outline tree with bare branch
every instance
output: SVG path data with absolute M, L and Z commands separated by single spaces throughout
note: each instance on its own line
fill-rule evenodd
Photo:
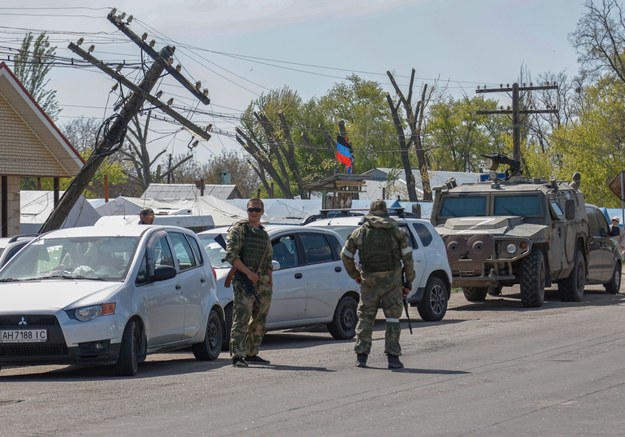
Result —
M 428 91 L 427 83 L 423 86 L 420 100 L 413 106 L 412 101 L 415 73 L 415 69 L 412 69 L 410 82 L 407 97 L 401 90 L 391 72 L 386 71 L 398 97 L 398 101 L 394 102 L 388 93 L 387 101 L 392 114 L 394 124 L 396 128 L 400 150 L 401 158 L 405 173 L 409 200 L 413 202 L 417 201 L 416 186 L 408 153 L 411 146 L 415 148 L 422 184 L 423 194 L 423 200 L 432 201 L 432 191 L 430 186 L 427 159 L 424 152 L 422 138 L 422 131 L 425 109 L 432 96 L 433 90 Z M 408 141 L 404 132 L 404 125 L 399 113 L 399 106 L 403 107 L 409 132 Z

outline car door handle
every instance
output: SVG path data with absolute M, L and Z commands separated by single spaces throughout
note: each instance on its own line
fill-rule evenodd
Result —
M 336 271 L 334 272 L 341 272 L 342 270 L 343 269 L 339 266 L 336 266 L 334 270 Z
M 205 283 L 206 281 L 206 279 L 205 278 L 201 278 L 200 281 L 201 283 Z
M 297 279 L 301 279 L 303 277 L 302 273 L 295 273 L 294 276 Z
M 181 290 L 182 288 L 183 287 L 179 284 L 178 284 L 175 286 L 176 290 Z

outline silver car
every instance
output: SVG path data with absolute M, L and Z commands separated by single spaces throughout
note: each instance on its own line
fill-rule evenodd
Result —
M 267 330 L 273 330 L 323 324 L 335 339 L 350 339 L 354 337 L 357 320 L 356 311 L 359 295 L 358 286 L 346 273 L 339 256 L 342 245 L 342 239 L 337 233 L 328 229 L 305 228 L 300 226 L 266 226 L 273 248 L 273 295 L 267 321 Z M 231 266 L 225 260 L 225 249 L 214 240 L 219 234 L 225 239 L 228 228 L 223 227 L 203 232 L 198 234 L 216 271 L 219 298 L 225 310 L 227 326 L 224 347 L 227 347 L 232 317 L 232 287 L 224 288 L 224 281 Z
M 223 312 L 216 295 L 216 282 L 205 251 L 193 232 L 179 227 L 134 225 L 118 227 L 100 226 L 62 229 L 39 236 L 11 259 L 0 271 L 0 365 L 65 364 L 112 365 L 116 374 L 130 376 L 135 374 L 148 353 L 191 346 L 193 353 L 198 360 L 216 360 L 221 350 L 223 335 Z

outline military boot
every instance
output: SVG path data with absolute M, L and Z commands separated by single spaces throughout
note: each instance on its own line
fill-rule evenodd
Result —
M 364 354 L 360 353 L 362 354 L 357 354 L 357 359 L 355 365 L 356 367 L 360 367 L 362 368 L 366 367 L 367 360 L 368 356 L 367 354 Z
M 387 356 L 388 360 L 388 368 L 391 369 L 400 369 L 404 367 L 400 360 L 399 361 L 399 356 L 395 355 L 389 355 Z

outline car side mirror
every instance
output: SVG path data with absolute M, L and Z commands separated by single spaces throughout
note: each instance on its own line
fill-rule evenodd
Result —
M 161 281 L 173 278 L 175 277 L 177 273 L 175 268 L 171 266 L 159 266 L 155 268 L 154 273 L 151 280 L 157 281 Z
M 272 270 L 275 271 L 280 270 L 280 263 L 278 261 L 274 260 L 272 260 Z
M 575 200 L 573 199 L 567 199 L 565 202 L 565 219 L 568 220 L 574 220 L 575 218 Z

